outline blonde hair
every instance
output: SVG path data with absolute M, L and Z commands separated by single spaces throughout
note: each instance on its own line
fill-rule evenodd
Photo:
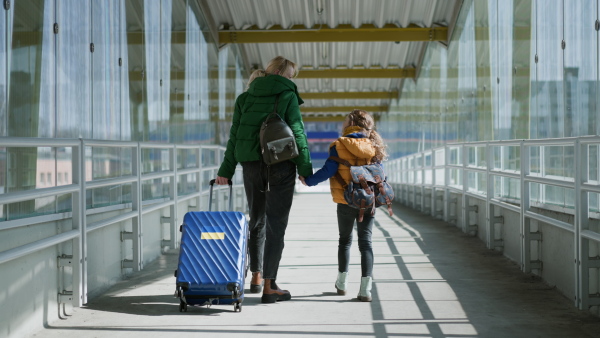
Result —
M 269 61 L 265 69 L 266 73 L 271 74 L 276 74 L 280 75 L 285 74 L 291 69 L 293 69 L 293 73 L 292 78 L 294 78 L 298 75 L 298 71 L 297 67 L 295 63 L 281 56 L 278 56 Z
M 246 86 L 246 90 L 248 90 L 249 87 L 252 82 L 253 81 L 258 77 L 263 77 L 267 75 L 264 69 L 258 69 L 254 71 L 253 71 L 249 78 L 248 82 Z
M 294 78 L 298 75 L 298 71 L 297 67 L 295 63 L 281 56 L 277 56 L 268 62 L 267 66 L 265 70 L 261 69 L 255 70 L 250 76 L 247 84 L 246 89 L 247 90 L 252 82 L 258 77 L 263 77 L 269 74 L 283 75 L 289 72 L 290 68 L 293 69 L 293 73 L 292 78 Z
M 375 123 L 373 117 L 367 112 L 363 110 L 354 109 L 348 116 L 348 118 L 351 123 L 351 125 L 359 127 L 367 131 L 368 137 L 371 141 L 376 151 L 376 155 L 372 158 L 372 162 L 381 162 L 385 160 L 388 156 L 386 149 L 386 145 L 381 137 L 374 128 L 375 128 Z

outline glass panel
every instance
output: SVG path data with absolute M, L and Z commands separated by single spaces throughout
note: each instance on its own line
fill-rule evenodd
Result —
M 477 161 L 476 165 L 479 167 L 486 168 L 487 166 L 487 147 L 483 146 L 484 147 L 478 147 L 476 148 L 477 154 Z
M 110 186 L 100 188 L 91 189 L 92 197 L 92 203 L 88 208 L 96 208 L 124 203 L 123 198 L 122 189 L 123 185 L 114 185 Z
M 478 123 L 480 116 L 478 114 L 476 95 L 477 89 L 477 54 L 475 42 L 474 15 L 474 9 L 471 2 L 469 7 L 461 12 L 468 14 L 463 22 L 464 26 L 460 36 L 458 55 L 458 93 L 457 104 L 459 124 L 458 125 L 458 133 L 460 141 L 477 141 L 484 135 L 478 135 Z
M 445 150 L 443 149 L 435 152 L 435 165 L 437 166 L 441 166 L 445 165 Z
M 143 11 L 145 19 L 144 25 L 145 31 L 145 64 L 144 73 L 148 107 L 147 116 L 147 133 L 144 138 L 145 141 L 151 141 L 168 142 L 169 138 L 168 132 L 169 112 L 169 98 L 170 70 L 168 65 L 170 65 L 171 15 L 171 1 L 161 0 L 158 7 L 155 2 L 146 0 L 146 4 Z
M 541 174 L 542 166 L 541 168 L 542 155 L 540 147 L 530 147 L 530 152 L 529 150 L 530 156 L 530 173 L 535 174 Z
M 467 190 L 472 192 L 476 192 L 478 189 L 478 179 L 477 174 L 476 172 L 468 171 L 467 174 Z
M 538 59 L 536 76 L 532 80 L 532 101 L 531 132 L 531 138 L 553 138 L 573 136 L 570 120 L 568 124 L 564 114 L 563 75 L 563 51 L 560 46 L 563 38 L 563 5 L 562 0 L 545 0 L 536 2 L 535 11 L 536 19 L 535 46 Z
M 492 162 L 490 165 L 490 169 L 501 169 L 502 167 L 502 161 L 503 147 L 499 146 L 492 146 L 489 148 L 492 154 L 491 156 L 492 160 Z
M 186 30 L 187 25 L 186 4 L 184 0 L 173 1 L 171 24 L 171 29 L 173 38 L 171 39 L 170 78 L 169 109 L 170 112 L 171 142 L 178 143 L 184 143 L 191 136 L 186 134 L 186 128 L 187 124 L 184 119 L 193 102 L 195 102 L 194 109 L 199 106 L 198 91 L 190 89 L 186 84 L 186 79 L 194 70 L 194 63 L 189 60 L 185 50 L 191 48 L 186 44 L 186 40 L 191 33 Z M 186 67 L 186 61 L 188 62 L 190 67 Z M 193 55 L 189 58 L 193 60 Z
M 530 110 L 530 91 L 531 84 L 530 77 L 535 74 L 534 59 L 535 50 L 532 47 L 532 4 L 533 0 L 514 0 L 513 11 L 513 22 L 506 22 L 507 25 L 513 24 L 512 38 L 512 89 L 512 106 L 509 108 L 512 110 L 510 134 L 508 136 L 509 139 L 526 139 L 530 138 Z M 506 1 L 496 0 L 503 5 Z
M 90 59 L 90 2 L 77 0 L 67 0 L 57 2 L 57 14 L 60 25 L 60 34 L 56 34 L 57 56 L 56 94 L 58 98 L 56 118 L 56 137 L 67 138 L 92 138 L 91 102 Z
M 520 156 L 521 148 L 518 146 L 508 146 L 505 151 L 506 157 L 506 159 L 502 162 L 504 163 L 503 168 L 503 169 L 508 170 L 519 171 L 520 173 L 520 164 L 521 160 Z
M 573 163 L 574 161 L 574 147 L 568 146 L 544 146 L 544 176 L 550 176 L 567 177 L 574 178 L 574 173 Z
M 565 105 L 564 120 L 565 136 L 597 135 L 598 114 L 595 99 L 598 73 L 596 33 L 594 27 L 596 19 L 596 12 L 589 9 L 596 7 L 597 0 L 579 0 L 564 6 L 565 16 L 568 20 L 568 24 L 564 25 L 564 30 L 566 45 L 564 52 L 564 77 Z M 591 49 L 595 53 L 590 53 Z
M 476 160 L 477 152 L 476 153 L 477 149 L 476 147 L 468 147 L 467 150 L 467 165 L 472 166 L 476 165 L 477 159 Z
M 201 185 L 202 191 L 207 191 L 209 190 L 209 186 L 208 182 L 215 177 L 212 174 L 213 171 L 211 170 L 203 170 L 202 174 L 202 178 Z
M 7 47 L 9 46 L 7 37 L 7 28 L 11 26 L 11 22 L 13 11 L 7 11 L 0 16 L 0 136 L 7 136 L 6 124 L 8 91 L 8 58 Z M 4 170 L 0 170 L 1 173 Z
M 144 141 L 148 140 L 147 121 L 147 102 L 146 98 L 148 94 L 145 85 L 146 80 L 145 73 L 146 62 L 145 61 L 145 25 L 144 4 L 143 0 L 125 0 L 125 10 L 127 37 L 127 54 L 123 65 L 126 70 L 129 88 L 129 93 L 128 97 L 131 117 L 131 134 L 134 140 Z
M 9 93 L 8 100 L 2 100 L 2 107 L 8 102 L 8 119 L 2 108 L 2 123 L 0 131 L 4 136 L 21 137 L 47 137 L 53 135 L 53 111 L 55 95 L 52 91 L 54 78 L 53 55 L 53 35 L 50 31 L 51 27 L 47 22 L 54 22 L 52 3 L 44 1 L 22 0 L 13 3 L 13 9 L 2 13 L 5 18 L 7 13 L 11 13 L 9 45 L 10 43 L 9 72 L 1 81 L 8 79 Z M 6 192 L 12 192 L 35 189 L 44 174 L 46 187 L 56 185 L 55 154 L 51 148 L 28 148 L 8 148 L 5 153 L 6 169 Z M 55 208 L 54 197 L 36 201 L 26 201 L 5 206 L 3 212 L 6 219 L 20 218 L 41 213 L 53 212 Z M 7 55 L 3 52 L 1 60 L 6 66 Z M 6 87 L 2 86 L 2 97 L 6 92 Z
M 213 149 L 202 149 L 202 166 L 204 167 L 216 165 L 216 152 L 219 150 Z
M 594 182 L 598 185 L 599 177 L 599 172 L 598 167 L 600 164 L 599 160 L 599 156 L 600 146 L 598 145 L 590 145 L 585 148 L 587 152 L 588 160 L 588 180 Z
M 193 194 L 199 191 L 199 183 L 197 180 L 197 174 L 188 174 L 186 175 L 179 175 L 177 183 L 178 189 L 178 195 L 180 196 Z
M 588 212 L 600 212 L 600 204 L 599 206 L 600 201 L 599 194 L 595 193 L 588 193 L 589 203 L 589 207 Z
M 435 185 L 441 186 L 439 185 L 444 185 L 445 181 L 445 170 L 443 169 L 436 169 L 435 172 Z
M 452 186 L 462 186 L 462 169 L 450 169 L 449 176 L 449 180 L 448 184 Z
M 157 172 L 166 171 L 171 170 L 169 161 L 170 149 L 141 149 L 142 156 L 142 174 Z
M 161 178 L 146 180 L 142 181 L 142 200 L 147 201 L 156 199 L 169 198 L 170 195 L 169 190 L 170 185 L 171 177 L 164 177 L 166 178 Z
M 427 167 L 431 167 L 432 165 L 432 153 L 426 153 L 424 156 L 424 166 Z
M 542 191 L 543 185 L 536 183 L 529 183 L 529 187 L 530 191 L 529 190 L 530 198 L 530 206 L 534 203 L 543 203 L 542 199 L 541 201 L 541 196 L 543 196 Z
M 487 195 L 487 174 L 485 173 L 477 173 L 477 192 L 485 196 Z
M 520 180 L 511 178 L 494 176 L 494 198 L 504 198 L 515 199 L 520 200 Z
M 462 152 L 462 148 L 449 148 L 449 164 L 455 165 L 459 165 L 462 164 L 462 155 L 461 157 Z
M 132 141 L 132 124 L 131 109 L 132 109 L 130 93 L 130 81 L 128 47 L 127 15 L 126 6 L 127 1 L 119 1 L 119 20 L 118 27 L 112 28 L 118 30 L 119 59 L 120 63 L 119 70 L 119 78 L 121 79 L 118 86 L 120 97 L 120 130 L 121 140 Z
M 196 168 L 198 167 L 198 150 L 194 149 L 177 149 L 177 169 Z
M 425 171 L 424 184 L 431 185 L 433 182 L 433 171 L 429 169 L 428 169 L 426 170 Z
M 119 59 L 120 55 L 120 2 L 108 2 L 100 0 L 93 0 L 92 7 L 92 40 L 94 44 L 94 53 L 92 53 L 92 98 L 92 137 L 97 139 L 110 140 L 122 140 L 120 118 L 121 114 L 120 73 Z
M 512 125 L 511 121 L 512 89 L 511 91 L 513 70 L 512 64 L 513 44 L 512 45 L 513 29 L 512 25 L 513 19 L 513 2 L 509 1 L 491 0 L 489 4 L 490 28 L 490 33 L 491 41 L 490 46 L 492 67 L 490 67 L 492 81 L 493 95 L 493 108 L 494 112 L 493 123 L 493 139 L 503 140 L 511 138 Z

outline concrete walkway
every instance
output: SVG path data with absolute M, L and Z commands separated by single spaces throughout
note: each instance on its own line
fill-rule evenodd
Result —
M 600 337 L 600 319 L 574 308 L 572 302 L 536 278 L 521 273 L 517 266 L 499 254 L 486 249 L 478 239 L 465 235 L 455 227 L 399 206 L 395 208 L 395 217 L 389 217 L 384 209 L 378 209 L 373 238 L 375 258 L 373 303 L 354 301 L 360 284 L 360 259 L 355 238 L 351 260 L 349 292 L 348 296 L 338 296 L 334 289 L 337 267 L 337 224 L 334 205 L 328 194 L 299 194 L 295 197 L 277 284 L 292 292 L 293 300 L 274 304 L 260 304 L 260 294 L 250 294 L 247 278 L 246 295 L 241 314 L 233 311 L 233 306 L 190 307 L 188 312 L 179 313 L 179 299 L 173 298 L 177 252 L 170 252 L 135 275 L 113 287 L 104 296 L 91 300 L 86 307 L 74 309 L 68 319 L 53 321 L 47 328 L 36 333 L 33 337 L 199 337 L 246 337 L 257 336 L 282 337 L 585 337 Z

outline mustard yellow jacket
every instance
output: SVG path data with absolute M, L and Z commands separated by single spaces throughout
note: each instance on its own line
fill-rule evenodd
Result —
M 361 138 L 345 137 L 347 135 L 356 133 L 360 131 L 360 127 L 350 126 L 344 130 L 343 136 L 339 138 L 330 145 L 330 149 L 335 146 L 339 157 L 349 162 L 353 165 L 363 165 L 371 163 L 371 159 L 375 156 L 376 152 L 375 148 L 373 147 L 370 139 L 366 138 Z M 330 178 L 330 188 L 334 203 L 347 204 L 344 198 L 344 190 L 341 184 L 334 176 Z M 339 164 L 338 171 L 346 183 L 351 182 L 351 177 L 349 167 Z

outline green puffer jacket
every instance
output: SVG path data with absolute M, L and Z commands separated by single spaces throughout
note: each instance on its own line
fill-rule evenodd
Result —
M 243 93 L 236 99 L 235 108 L 224 160 L 219 169 L 218 176 L 229 178 L 233 177 L 237 163 L 242 162 L 262 160 L 259 137 L 260 129 L 263 122 L 273 110 L 276 97 L 279 93 L 279 99 L 277 109 L 278 114 L 284 119 L 294 133 L 299 151 L 299 156 L 291 160 L 297 167 L 298 174 L 302 176 L 312 175 L 312 165 L 305 132 L 299 106 L 303 102 L 298 93 L 296 85 L 285 77 L 277 75 L 268 75 L 264 77 L 258 77 L 250 85 L 248 91 Z

